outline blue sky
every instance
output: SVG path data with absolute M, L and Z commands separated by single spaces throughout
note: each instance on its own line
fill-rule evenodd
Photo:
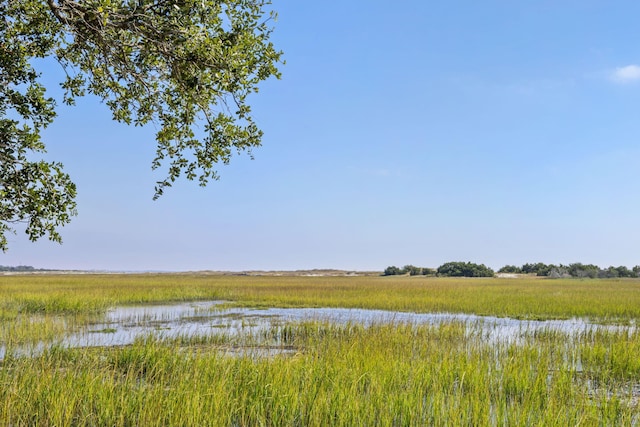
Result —
M 78 186 L 78 216 L 62 230 L 64 243 L 29 242 L 22 232 L 10 237 L 9 252 L 0 255 L 1 265 L 25 264 L 40 268 L 116 270 L 229 270 L 329 268 L 382 271 L 386 266 L 411 264 L 435 267 L 447 261 L 472 261 L 498 268 L 504 264 L 584 262 L 605 265 L 640 265 L 640 191 L 640 43 L 640 2 L 615 0 L 465 1 L 346 2 L 342 1 L 309 2 L 274 0 L 273 7 L 279 14 L 272 40 L 284 53 L 283 79 L 267 81 L 251 102 L 256 120 L 265 133 L 262 146 L 254 151 L 254 161 L 241 154 L 219 169 L 222 179 L 203 189 L 188 180 L 173 186 L 159 201 L 152 201 L 154 183 L 163 177 L 149 169 L 155 151 L 153 128 L 135 128 L 110 122 L 110 112 L 94 98 L 85 98 L 74 108 L 59 107 L 59 118 L 46 132 L 47 158 L 63 162 Z M 57 77 L 55 68 L 46 68 L 48 81 Z

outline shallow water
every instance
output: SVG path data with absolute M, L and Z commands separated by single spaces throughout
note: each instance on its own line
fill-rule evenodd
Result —
M 162 338 L 199 336 L 223 333 L 229 335 L 244 334 L 249 335 L 288 323 L 312 320 L 332 322 L 340 324 L 355 323 L 366 325 L 386 323 L 425 324 L 436 325 L 451 322 L 461 322 L 481 332 L 484 339 L 493 342 L 516 342 L 536 332 L 560 332 L 572 335 L 595 330 L 600 328 L 629 330 L 633 327 L 607 326 L 594 324 L 582 319 L 538 321 L 463 314 L 394 312 L 379 310 L 332 308 L 273 308 L 263 309 L 241 308 L 221 308 L 222 301 L 207 301 L 149 306 L 117 307 L 107 312 L 103 322 L 92 325 L 78 332 L 71 333 L 56 344 L 66 347 L 118 346 L 130 344 L 137 338 L 152 335 Z M 44 345 L 40 344 L 31 348 L 18 350 L 19 354 L 36 354 L 42 351 Z M 4 357 L 5 349 L 0 346 L 0 358 Z

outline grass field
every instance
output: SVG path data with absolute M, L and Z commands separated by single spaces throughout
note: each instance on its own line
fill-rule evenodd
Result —
M 362 325 L 307 322 L 284 325 L 249 338 L 215 335 L 163 339 L 148 337 L 124 347 L 72 349 L 54 347 L 33 358 L 8 356 L 0 364 L 0 425 L 172 425 L 197 426 L 313 425 L 450 426 L 486 425 L 593 426 L 640 425 L 640 334 L 637 330 L 585 332 L 575 336 L 552 330 L 529 335 L 520 343 L 489 342 L 480 328 L 453 321 L 439 326 L 386 324 Z M 96 319 L 108 308 L 117 305 L 172 301 L 219 299 L 246 306 L 307 306 L 352 307 L 425 312 L 461 312 L 537 319 L 583 317 L 606 323 L 635 324 L 640 316 L 640 280 L 450 279 L 398 277 L 264 277 L 181 275 L 0 276 L 0 342 L 7 347 L 50 339 Z M 288 351 L 269 356 L 249 351 L 230 356 L 221 348 L 284 348 Z
M 531 278 L 516 279 L 392 277 L 261 277 L 245 276 L 145 274 L 141 275 L 113 275 L 50 275 L 0 276 L 0 319 L 12 319 L 19 313 L 36 314 L 90 314 L 99 313 L 115 305 L 150 303 L 169 301 L 223 299 L 237 304 L 249 306 L 374 308 L 401 311 L 434 312 L 456 312 L 538 319 L 585 317 L 601 322 L 626 323 L 640 319 L 640 279 L 579 280 L 573 279 L 558 280 Z

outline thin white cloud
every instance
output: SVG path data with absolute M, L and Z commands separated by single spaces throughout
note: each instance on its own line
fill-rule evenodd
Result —
M 640 66 L 632 64 L 622 67 L 617 68 L 612 72 L 611 77 L 612 80 L 617 83 L 630 83 L 640 81 Z

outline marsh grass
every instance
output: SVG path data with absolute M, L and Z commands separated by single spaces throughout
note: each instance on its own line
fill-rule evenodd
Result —
M 534 425 L 555 426 L 578 425 L 635 425 L 639 420 L 637 401 L 623 385 L 640 382 L 640 376 L 631 364 L 622 377 L 610 373 L 607 365 L 588 362 L 588 372 L 577 372 L 566 352 L 604 346 L 608 357 L 615 357 L 626 342 L 638 343 L 638 335 L 627 336 L 605 333 L 573 338 L 561 334 L 531 337 L 521 344 L 487 343 L 477 331 L 457 322 L 437 326 L 380 324 L 369 326 L 307 322 L 286 325 L 252 337 L 251 345 L 278 346 L 296 351 L 262 357 L 244 354 L 231 357 L 219 349 L 232 345 L 249 345 L 231 336 L 185 337 L 167 340 L 149 337 L 136 340 L 130 347 L 79 349 L 54 348 L 33 359 L 15 358 L 5 361 L 0 370 L 0 423 L 4 425 L 145 425 L 220 426 L 291 425 L 295 426 L 354 425 L 412 426 L 425 425 Z M 606 375 L 608 390 L 593 386 L 593 377 Z
M 271 277 L 233 276 L 194 274 L 158 274 L 122 275 L 98 275 L 0 276 L 0 319 L 11 319 L 22 313 L 56 314 L 101 313 L 113 306 L 168 302 L 222 299 L 230 304 L 254 307 L 333 307 L 378 309 L 400 311 L 468 313 L 531 319 L 563 319 L 575 317 L 584 317 L 598 322 L 627 323 L 640 319 L 640 279 L 576 280 L 560 280 L 531 278 L 515 279 L 476 279 L 405 277 Z
M 636 280 L 594 280 L 480 279 L 476 280 L 363 277 L 246 277 L 189 275 L 82 275 L 74 276 L 24 276 L 0 277 L 0 339 L 8 354 L 0 364 L 0 425 L 132 425 L 231 426 L 282 425 L 292 426 L 357 425 L 402 426 L 534 425 L 545 426 L 640 425 L 640 334 L 635 330 L 601 330 L 572 334 L 550 329 L 528 334 L 516 342 L 490 340 L 483 325 L 452 321 L 440 325 L 329 323 L 319 322 L 283 323 L 245 335 L 214 328 L 208 335 L 168 338 L 144 337 L 125 347 L 69 348 L 53 345 L 32 358 L 10 351 L 23 344 L 53 341 L 67 330 L 93 324 L 110 306 L 159 302 L 220 299 L 238 305 L 268 307 L 351 307 L 423 312 L 460 312 L 537 319 L 587 317 L 600 322 L 635 323 L 640 316 L 640 282 Z

